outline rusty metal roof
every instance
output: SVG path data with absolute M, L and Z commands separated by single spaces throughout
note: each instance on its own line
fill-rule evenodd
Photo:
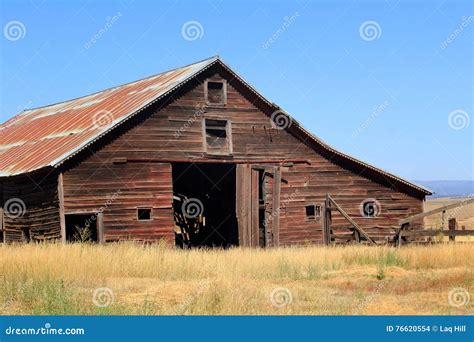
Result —
M 186 66 L 133 82 L 75 99 L 47 106 L 24 111 L 20 113 L 0 126 L 0 177 L 11 176 L 29 172 L 48 166 L 56 166 L 70 156 L 76 153 L 126 119 L 131 115 L 157 99 L 167 94 L 199 72 L 205 69 L 218 60 L 217 56 Z
M 267 105 L 273 111 L 281 111 L 280 107 L 269 101 L 234 71 L 220 60 L 217 55 L 208 59 L 183 67 L 75 99 L 47 106 L 24 111 L 17 115 L 0 126 L 0 177 L 14 176 L 47 167 L 57 167 L 65 160 L 76 154 L 145 107 L 173 91 L 199 73 L 218 63 Z M 404 184 L 423 194 L 431 194 L 430 190 L 415 184 L 339 151 L 312 134 L 299 123 L 288 115 L 304 140 L 309 140 L 327 151 L 361 167 L 383 176 L 392 181 Z

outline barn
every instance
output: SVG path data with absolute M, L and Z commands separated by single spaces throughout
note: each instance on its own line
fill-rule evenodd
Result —
M 171 245 L 186 247 L 202 246 L 215 247 L 244 246 L 257 247 L 358 242 L 385 243 L 393 240 L 400 219 L 422 212 L 425 198 L 431 191 L 336 150 L 309 132 L 291 116 L 264 97 L 216 56 L 196 63 L 75 99 L 43 107 L 25 110 L 0 126 L 1 239 L 5 242 L 64 241 L 95 241 L 101 243 L 125 240 L 148 241 L 165 241 Z

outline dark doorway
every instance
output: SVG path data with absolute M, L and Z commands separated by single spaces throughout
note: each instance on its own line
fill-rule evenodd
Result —
M 236 215 L 236 177 L 235 164 L 185 163 L 172 163 L 173 182 L 175 229 L 176 245 L 183 247 L 227 247 L 239 245 L 238 227 Z
M 94 242 L 98 241 L 97 228 L 97 216 L 93 214 L 65 214 L 66 232 L 66 240 L 69 242 Z

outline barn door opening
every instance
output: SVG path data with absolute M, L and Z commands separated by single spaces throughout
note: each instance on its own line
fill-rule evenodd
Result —
M 71 242 L 98 242 L 97 220 L 97 216 L 93 214 L 65 214 L 66 236 L 66 241 Z
M 234 164 L 194 163 L 172 163 L 173 187 L 173 207 L 175 222 L 175 241 L 178 247 L 226 247 L 235 246 L 239 244 L 236 210 L 235 192 L 236 188 L 236 170 Z

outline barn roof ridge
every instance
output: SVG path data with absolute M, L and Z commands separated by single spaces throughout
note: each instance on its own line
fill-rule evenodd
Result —
M 371 170 L 404 184 L 425 194 L 431 194 L 431 191 L 427 189 L 337 150 L 303 127 L 298 121 L 277 105 L 267 99 L 228 65 L 217 55 L 177 68 L 73 99 L 23 111 L 0 125 L 0 177 L 7 177 L 30 172 L 46 167 L 57 167 L 108 133 L 112 130 L 168 94 L 177 89 L 196 76 L 216 63 L 218 63 L 229 72 L 255 95 L 275 111 L 280 110 L 290 117 L 293 124 L 307 137 L 317 144 L 331 152 Z M 36 134 L 31 132 L 36 120 L 41 120 L 46 125 L 50 124 L 55 126 L 51 131 Z M 102 113 L 108 121 L 104 126 L 93 122 L 97 113 Z M 114 95 L 131 98 L 120 101 L 113 101 Z M 49 152 L 43 156 L 38 156 L 37 149 L 42 149 Z M 64 113 L 70 114 L 60 118 L 50 118 L 56 116 L 60 116 Z M 130 91 L 126 94 L 122 94 L 128 87 Z M 115 112 L 120 110 L 120 114 L 115 116 Z M 72 119 L 76 119 L 81 122 L 75 123 Z M 94 117 L 91 123 L 91 113 Z

